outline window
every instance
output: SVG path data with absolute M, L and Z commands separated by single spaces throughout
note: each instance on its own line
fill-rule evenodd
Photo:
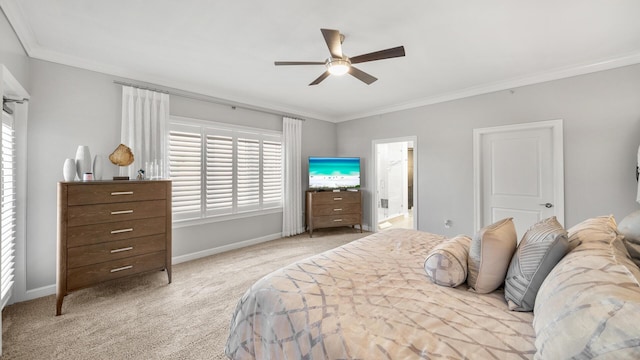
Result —
M 15 143 L 14 120 L 12 116 L 5 112 L 2 112 L 2 123 L 0 153 L 0 235 L 0 301 L 3 308 L 11 297 L 14 280 L 16 232 L 16 219 L 17 215 L 16 206 L 16 158 Z
M 173 216 L 176 221 L 249 215 L 267 211 L 280 210 L 282 206 L 282 134 L 279 132 L 207 122 L 191 119 L 172 117 L 169 126 L 169 158 L 170 176 L 173 182 Z

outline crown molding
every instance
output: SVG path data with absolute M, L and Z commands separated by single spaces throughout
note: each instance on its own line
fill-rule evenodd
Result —
M 371 111 L 352 115 L 335 120 L 336 123 L 374 116 L 421 107 L 474 96 L 512 89 L 519 87 L 547 82 L 602 71 L 608 70 L 640 63 L 640 52 L 635 52 L 618 57 L 599 61 L 591 63 L 586 63 L 557 69 L 528 76 L 520 77 L 498 82 L 485 84 L 431 97 L 416 100 L 379 108 Z
M 434 96 L 426 97 L 338 117 L 332 117 L 325 114 L 312 112 L 278 103 L 266 102 L 248 98 L 235 98 L 222 94 L 215 93 L 210 89 L 185 82 L 176 81 L 99 62 L 91 61 L 81 58 L 44 49 L 39 45 L 31 28 L 28 24 L 18 1 L 14 0 L 0 0 L 0 6 L 14 29 L 28 56 L 32 58 L 61 64 L 142 82 L 150 83 L 223 101 L 257 111 L 279 112 L 286 116 L 320 120 L 337 123 L 421 107 L 474 96 L 500 91 L 597 72 L 640 63 L 640 52 L 634 52 L 613 58 L 554 69 L 536 74 L 484 84 Z
M 25 20 L 26 18 L 22 10 L 17 1 L 13 0 L 0 0 L 0 7 L 7 18 L 10 24 L 13 28 L 27 55 L 31 57 L 33 48 L 35 45 L 37 48 L 37 42 L 32 29 Z

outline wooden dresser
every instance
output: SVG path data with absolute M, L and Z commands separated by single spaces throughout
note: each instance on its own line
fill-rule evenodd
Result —
M 310 191 L 306 192 L 306 223 L 311 238 L 314 229 L 330 227 L 359 225 L 362 233 L 362 223 L 361 219 L 362 215 L 361 191 L 342 191 L 338 192 L 328 191 Z
M 56 316 L 61 314 L 63 299 L 70 292 L 106 281 L 149 271 L 166 270 L 169 284 L 171 281 L 171 180 L 159 180 L 157 181 L 108 181 L 62 182 L 58 183 L 58 220 L 57 293 Z

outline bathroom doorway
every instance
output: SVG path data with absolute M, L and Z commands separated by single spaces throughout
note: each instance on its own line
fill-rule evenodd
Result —
M 373 141 L 375 195 L 372 214 L 375 226 L 374 232 L 392 228 L 398 228 L 417 229 L 417 198 L 416 194 L 417 172 L 417 137 L 408 137 L 406 138 L 382 139 Z

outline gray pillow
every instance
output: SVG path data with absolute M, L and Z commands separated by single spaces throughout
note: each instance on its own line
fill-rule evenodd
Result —
M 467 260 L 469 248 L 471 240 L 468 236 L 463 235 L 459 235 L 442 243 L 435 247 L 428 255 L 425 261 L 424 266 L 425 271 L 434 283 L 442 286 L 455 287 L 465 282 L 467 275 Z
M 467 283 L 472 291 L 482 294 L 494 291 L 504 283 L 505 276 L 517 244 L 517 238 L 514 224 L 511 218 L 505 218 L 495 223 L 480 229 L 471 242 L 468 259 L 468 272 Z
M 540 221 L 529 228 L 525 233 L 511 261 L 505 281 L 505 296 L 510 310 L 521 311 L 533 311 L 536 296 L 543 281 L 553 268 L 569 251 L 569 244 L 567 232 L 557 220 L 555 216 Z

